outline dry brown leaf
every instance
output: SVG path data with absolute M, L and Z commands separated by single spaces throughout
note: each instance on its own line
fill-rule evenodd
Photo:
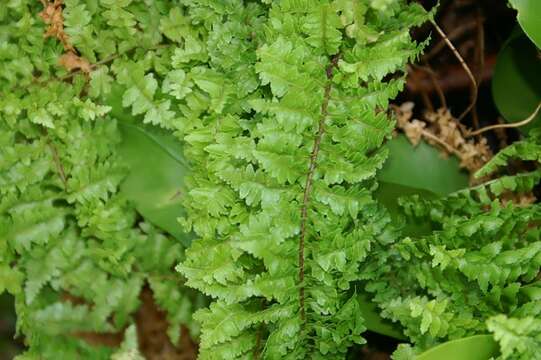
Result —
M 512 203 L 516 206 L 521 207 L 525 207 L 530 205 L 536 202 L 537 200 L 536 196 L 532 192 L 522 193 L 509 192 L 505 192 L 500 198 L 503 205 L 507 205 L 508 203 Z
M 416 119 L 412 119 L 413 113 L 414 103 L 410 102 L 406 102 L 399 106 L 394 107 L 397 118 L 397 122 L 398 128 L 403 130 L 406 136 L 415 147 L 423 137 L 430 144 L 438 148 L 446 156 L 452 154 L 456 155 L 460 160 L 460 166 L 466 169 L 472 174 L 482 167 L 492 156 L 492 153 L 485 138 L 478 141 L 471 139 L 467 140 L 464 135 L 464 131 L 458 122 L 447 108 L 441 108 L 435 111 L 425 111 L 421 120 Z
M 408 102 L 398 106 L 394 106 L 397 119 L 398 128 L 402 130 L 411 143 L 415 146 L 419 143 L 422 137 L 428 143 L 438 148 L 446 156 L 452 154 L 456 155 L 460 160 L 460 166 L 468 171 L 472 175 L 492 158 L 493 155 L 486 138 L 475 139 L 466 137 L 470 130 L 463 127 L 452 115 L 449 110 L 445 108 L 441 108 L 436 111 L 425 111 L 421 120 L 413 119 L 413 103 Z M 537 201 L 535 196 L 532 192 L 524 193 L 507 192 L 499 196 L 503 204 L 512 203 L 516 206 L 527 206 Z M 469 181 L 473 185 L 489 180 L 489 178 L 475 179 L 471 176 Z
M 62 43 L 66 53 L 59 57 L 59 64 L 64 67 L 69 71 L 79 70 L 85 73 L 90 73 L 92 69 L 91 64 L 85 59 L 77 55 L 76 50 L 70 42 L 69 37 L 64 30 L 63 5 L 63 0 L 56 0 L 52 1 L 48 0 L 40 0 L 44 8 L 39 14 L 39 15 L 48 26 L 44 36 L 46 37 L 53 37 L 57 39 Z
M 85 59 L 79 56 L 73 52 L 69 51 L 60 57 L 58 63 L 69 71 L 80 70 L 85 73 L 90 73 L 92 69 L 92 65 Z
M 407 123 L 409 123 L 413 115 L 414 102 L 406 102 L 397 107 L 395 107 L 395 112 L 397 119 L 397 124 L 399 128 L 403 128 Z
M 184 326 L 181 327 L 181 334 L 177 344 L 172 343 L 167 334 L 167 330 L 169 326 L 165 312 L 159 308 L 154 299 L 153 293 L 149 286 L 147 285 L 142 288 L 139 298 L 141 304 L 134 316 L 138 337 L 139 349 L 146 359 L 151 360 L 195 360 L 198 352 L 198 345 L 191 337 L 188 329 Z M 115 333 L 79 332 L 72 335 L 85 341 L 92 346 L 96 346 L 119 347 L 123 340 L 125 328 L 120 331 Z M 66 293 L 63 295 L 63 299 L 74 304 L 85 304 L 91 306 L 88 302 L 81 298 L 76 297 Z
M 48 26 L 48 27 L 44 35 L 46 37 L 54 37 L 58 39 L 63 45 L 65 50 L 72 51 L 76 51 L 70 43 L 68 35 L 64 32 L 63 4 L 63 0 L 56 0 L 52 1 L 44 0 L 40 0 L 44 8 L 39 14 L 39 15 Z
M 168 323 L 165 312 L 160 309 L 154 301 L 153 294 L 149 287 L 145 286 L 142 290 L 140 295 L 141 305 L 135 316 L 135 321 L 137 326 L 139 345 L 141 351 L 147 360 L 195 360 L 197 356 L 198 348 L 197 344 L 192 340 L 186 327 L 182 326 L 179 344 L 173 344 L 167 335 Z

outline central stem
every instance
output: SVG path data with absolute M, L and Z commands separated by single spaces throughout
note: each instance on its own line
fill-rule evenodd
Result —
M 305 288 L 304 284 L 305 270 L 305 246 L 306 230 L 308 218 L 308 209 L 309 205 L 314 173 L 316 168 L 318 155 L 322 138 L 325 132 L 325 123 L 328 113 L 328 107 L 332 86 L 333 69 L 338 65 L 339 55 L 335 55 L 326 69 L 327 83 L 324 89 L 324 95 L 321 109 L 321 113 L 318 125 L 318 131 L 315 139 L 310 158 L 310 162 L 305 185 L 301 213 L 301 220 L 298 256 L 299 268 L 299 297 L 300 315 L 304 324 L 305 321 Z

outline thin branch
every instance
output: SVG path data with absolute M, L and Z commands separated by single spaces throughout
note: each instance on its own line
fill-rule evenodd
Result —
M 483 75 L 485 64 L 485 39 L 484 24 L 484 20 L 481 13 L 481 9 L 479 5 L 477 7 L 475 25 L 476 23 L 476 35 L 475 58 L 477 62 L 476 67 L 476 80 L 479 87 L 483 80 Z M 479 129 L 479 118 L 476 105 L 472 110 L 472 117 L 474 129 Z
M 461 25 L 451 31 L 447 36 L 448 39 L 452 41 L 460 38 L 476 27 L 476 21 L 471 21 Z M 422 58 L 423 61 L 427 61 L 431 59 L 441 51 L 446 45 L 445 41 L 442 40 L 436 44 L 430 51 L 425 54 Z
M 316 168 L 318 155 L 322 138 L 325 132 L 325 121 L 328 115 L 328 108 L 332 86 L 331 80 L 333 75 L 333 69 L 338 65 L 339 55 L 335 55 L 326 70 L 326 73 L 328 81 L 324 91 L 324 95 L 318 127 L 318 132 L 316 136 L 310 158 L 310 162 L 305 185 L 301 213 L 301 219 L 299 243 L 298 257 L 299 267 L 299 298 L 300 314 L 303 324 L 306 320 L 305 313 L 305 288 L 304 284 L 305 270 L 305 245 L 306 229 L 308 217 L 308 209 L 309 205 L 314 173 Z
M 469 106 L 465 110 L 457 119 L 459 121 L 463 119 L 472 109 L 475 105 L 477 100 L 477 96 L 478 88 L 477 82 L 470 69 L 458 51 L 447 37 L 441 28 L 437 24 L 435 21 L 432 21 L 432 24 L 448 46 L 452 51 L 455 56 L 459 61 L 462 67 L 463 67 L 471 81 L 472 85 L 472 93 Z
M 426 130 L 422 129 L 421 133 L 423 136 L 432 140 L 443 146 L 449 153 L 453 153 L 454 154 L 460 159 L 462 159 L 462 155 L 460 151 L 439 138 L 435 135 Z
M 59 157 L 58 152 L 55 146 L 49 141 L 47 141 L 47 143 L 52 153 L 54 162 L 62 182 L 66 193 L 68 192 L 67 180 L 64 169 Z
M 519 122 L 500 124 L 491 125 L 469 133 L 465 136 L 470 137 L 478 135 L 487 131 L 503 128 L 515 128 L 527 125 L 528 124 L 535 119 L 537 115 L 541 109 L 541 101 L 532 114 L 525 119 Z
M 421 66 L 422 65 L 412 65 L 415 67 L 424 72 L 428 74 L 437 93 L 440 100 L 440 107 L 447 108 L 447 104 L 446 100 L 445 95 L 441 87 L 437 78 L 437 74 L 433 71 L 428 62 L 425 62 L 425 65 Z
M 413 70 L 411 66 L 408 66 L 408 73 L 410 77 L 410 79 L 414 82 L 416 87 L 419 88 L 419 92 L 421 95 L 421 97 L 425 107 L 426 108 L 430 111 L 434 112 L 434 108 L 429 96 L 427 92 L 420 85 L 419 78 L 418 74 L 414 71 Z M 418 66 L 413 64 L 412 64 L 414 66 Z

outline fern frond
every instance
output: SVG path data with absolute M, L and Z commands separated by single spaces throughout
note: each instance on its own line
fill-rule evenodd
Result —
M 307 1 L 285 1 L 271 6 L 266 20 L 253 29 L 259 43 L 246 45 L 257 57 L 246 56 L 239 59 L 246 68 L 258 74 L 258 90 L 248 94 L 242 90 L 246 80 L 230 67 L 221 74 L 226 86 L 239 89 L 241 108 L 230 102 L 222 108 L 210 108 L 209 114 L 184 135 L 193 164 L 192 189 L 185 199 L 188 217 L 182 222 L 199 235 L 177 268 L 188 280 L 187 284 L 215 298 L 210 308 L 196 315 L 202 326 L 201 358 L 215 359 L 217 350 L 223 359 L 243 358 L 259 354 L 265 358 L 343 358 L 350 344 L 362 342 L 363 323 L 352 284 L 365 276 L 358 271 L 374 245 L 386 241 L 386 220 L 373 221 L 383 214 L 371 197 L 372 179 L 385 160 L 387 152 L 380 147 L 393 129 L 393 122 L 380 110 L 402 88 L 404 78 L 382 82 L 383 76 L 403 68 L 420 50 L 408 36 L 408 24 L 403 26 L 394 21 L 395 14 L 373 7 L 348 8 L 365 31 L 385 34 L 364 47 L 348 40 L 340 15 L 348 5 L 343 2 Z M 228 49 L 208 48 L 212 65 L 214 57 L 223 58 Z M 362 69 L 347 68 L 344 61 L 361 63 L 372 60 L 372 65 Z M 238 9 L 223 20 L 223 24 L 243 16 L 244 10 Z M 397 14 L 410 8 L 402 1 L 393 4 Z M 384 18 L 371 22 L 372 17 L 363 15 L 374 12 Z M 238 38 L 247 30 L 243 26 L 236 26 Z M 366 81 L 361 87 L 356 81 L 359 77 Z

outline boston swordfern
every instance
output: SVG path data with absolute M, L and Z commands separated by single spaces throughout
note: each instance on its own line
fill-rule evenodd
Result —
M 528 193 L 540 180 L 539 172 L 499 174 L 511 158 L 540 163 L 539 136 L 535 134 L 501 152 L 479 174 L 493 177 L 487 183 L 440 198 L 404 197 L 393 211 L 378 200 L 376 175 L 388 156 L 385 144 L 396 128 L 387 105 L 403 88 L 407 63 L 415 60 L 424 45 L 413 42 L 409 31 L 431 17 L 416 3 L 404 0 L 287 0 L 273 1 L 71 0 L 57 1 L 9 0 L 0 9 L 0 290 L 15 294 L 19 331 L 29 349 L 18 359 L 141 359 L 133 315 L 140 306 L 140 290 L 148 285 L 158 306 L 166 312 L 170 342 L 177 344 L 184 326 L 200 342 L 200 359 L 343 359 L 354 344 L 364 344 L 362 333 L 381 317 L 396 323 L 392 333 L 414 344 L 399 346 L 394 358 L 406 360 L 439 343 L 476 334 L 494 333 L 483 338 L 504 358 L 536 359 L 539 342 L 539 287 L 536 279 L 541 257 L 538 204 L 517 206 L 509 194 Z M 84 339 L 89 334 L 124 334 L 119 346 L 92 345 Z M 409 233 L 415 224 L 424 224 L 423 232 Z
M 342 358 L 351 344 L 364 342 L 360 334 L 365 330 L 353 283 L 363 278 L 363 263 L 375 243 L 387 243 L 391 234 L 386 227 L 389 221 L 385 213 L 370 196 L 375 184 L 372 178 L 385 160 L 387 151 L 380 146 L 395 127 L 384 110 L 403 85 L 405 64 L 416 57 L 420 49 L 410 38 L 409 29 L 428 18 L 419 5 L 407 5 L 401 1 L 382 2 L 326 1 L 279 1 L 261 9 L 260 17 L 243 26 L 238 23 L 246 9 L 240 9 L 225 20 L 223 27 L 234 32 L 228 36 L 238 39 L 247 38 L 247 51 L 223 65 L 228 47 L 211 51 L 211 65 L 221 74 L 224 88 L 217 100 L 224 105 L 202 117 L 196 125 L 186 130 L 187 153 L 193 164 L 189 193 L 183 199 L 189 215 L 183 220 L 188 229 L 193 229 L 199 237 L 186 252 L 186 260 L 176 268 L 187 277 L 187 284 L 214 298 L 211 306 L 194 316 L 202 325 L 200 357 L 220 359 L 250 357 L 255 354 L 264 358 Z

